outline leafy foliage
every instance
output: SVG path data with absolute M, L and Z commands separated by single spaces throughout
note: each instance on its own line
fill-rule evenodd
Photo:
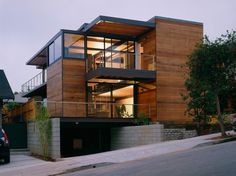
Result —
M 7 109 L 7 110 L 11 111 L 20 106 L 20 104 L 16 102 L 9 102 L 5 104 L 5 105 Z
M 150 121 L 149 117 L 143 112 L 140 112 L 137 117 L 137 118 L 134 119 L 134 122 L 138 125 L 149 125 Z
M 189 61 L 187 62 L 188 72 L 188 77 L 185 82 L 186 87 L 188 92 L 186 95 L 183 95 L 184 100 L 188 102 L 188 107 L 187 111 L 189 115 L 194 116 L 196 121 L 201 122 L 207 122 L 209 117 L 216 114 L 218 118 L 218 121 L 222 131 L 222 135 L 225 135 L 222 114 L 224 110 L 227 106 L 227 101 L 229 97 L 232 97 L 230 93 L 235 92 L 236 88 L 236 33 L 234 30 L 232 33 L 228 32 L 224 35 L 214 41 L 210 41 L 207 36 L 204 37 L 201 43 L 198 44 L 196 48 L 193 52 L 189 57 Z
M 46 159 L 46 161 L 49 157 L 49 146 L 51 139 L 51 123 L 47 109 L 47 108 L 41 105 L 37 105 L 36 112 L 36 119 L 35 117 L 36 123 L 36 127 L 38 128 L 39 132 L 39 137 L 41 146 L 44 159 Z

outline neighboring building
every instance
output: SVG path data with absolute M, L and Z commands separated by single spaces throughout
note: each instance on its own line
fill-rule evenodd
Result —
M 14 98 L 14 96 L 12 90 L 5 74 L 3 70 L 0 70 L 0 129 L 2 126 L 2 120 L 3 104 L 3 100 L 15 99 Z
M 58 33 L 40 50 L 27 62 L 27 65 L 32 65 L 43 71 L 41 72 L 22 86 L 22 92 L 24 92 L 24 97 L 31 97 L 46 104 L 51 117 L 60 119 L 61 150 L 62 156 L 84 153 L 88 153 L 109 150 L 110 136 L 110 128 L 117 126 L 133 125 L 132 119 L 140 116 L 149 117 L 152 122 L 182 124 L 191 123 L 191 118 L 185 116 L 186 105 L 182 99 L 180 94 L 185 92 L 184 83 L 184 72 L 186 69 L 183 65 L 187 61 L 187 57 L 193 50 L 196 44 L 202 39 L 203 33 L 203 23 L 160 17 L 154 17 L 147 21 L 141 21 L 125 19 L 104 16 L 100 16 L 89 24 L 85 23 L 77 30 L 62 30 Z M 76 148 L 77 152 L 68 152 Z

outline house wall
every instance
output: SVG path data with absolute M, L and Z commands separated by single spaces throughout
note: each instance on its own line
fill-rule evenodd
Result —
M 47 72 L 47 99 L 49 103 L 47 105 L 48 111 L 51 116 L 56 117 L 61 117 L 62 115 L 62 106 L 61 102 L 63 101 L 62 92 L 62 77 L 63 73 L 62 66 L 62 60 L 60 59 L 48 67 Z
M 60 119 L 58 118 L 49 119 L 51 120 L 51 139 L 49 143 L 49 156 L 53 159 L 57 159 L 61 157 L 60 137 Z M 27 126 L 28 146 L 29 149 L 32 154 L 43 155 L 43 152 L 42 147 L 40 141 L 39 134 L 40 134 L 36 124 L 34 121 L 30 121 L 32 122 L 28 122 Z
M 84 103 L 86 99 L 86 93 L 85 70 L 85 60 L 73 59 L 60 59 L 50 66 L 48 68 L 47 74 L 48 78 L 47 83 L 47 95 L 48 105 L 47 103 L 49 113 L 54 117 L 85 117 L 86 113 L 86 106 Z
M 195 46 L 201 39 L 203 35 L 203 25 L 195 24 L 184 22 L 156 19 L 156 51 L 157 73 L 156 79 L 157 85 L 157 122 L 163 122 L 168 123 L 168 122 L 181 124 L 184 123 L 189 123 L 193 120 L 185 115 L 186 108 L 186 104 L 183 100 L 180 94 L 186 92 L 184 84 L 185 79 L 184 74 L 186 71 L 186 67 L 182 66 L 186 63 L 188 55 L 190 55 L 193 50 Z
M 64 102 L 72 102 L 70 103 L 65 103 L 63 106 L 63 116 L 66 117 L 85 117 L 86 115 L 86 105 L 84 104 L 86 101 L 86 86 L 85 73 L 86 75 L 85 66 L 85 60 L 73 59 L 64 59 L 63 62 L 63 82 L 62 80 L 63 86 L 62 96 Z
M 139 91 L 137 96 L 138 104 L 143 104 L 138 107 L 138 114 L 143 112 L 146 114 L 149 114 L 151 119 L 154 122 L 158 121 L 157 120 L 157 104 L 156 99 L 155 97 L 157 96 L 156 91 L 156 89 L 154 89 L 146 90 L 144 93 L 139 87 Z M 143 53 L 144 55 L 148 55 L 155 56 L 156 54 L 156 30 L 152 30 L 140 39 L 139 43 L 140 43 L 143 49 Z M 145 84 L 149 84 L 156 85 L 156 83 L 154 82 L 145 83 Z M 143 64 L 146 69 L 145 63 L 141 63 L 142 67 L 143 66 Z M 145 104 L 148 105 L 148 106 L 145 106 Z M 150 111 L 149 110 L 149 105 L 150 107 Z M 154 69 L 156 66 L 155 64 Z
M 156 98 L 155 99 L 156 95 L 156 89 L 152 90 L 150 90 L 145 92 L 139 91 L 138 98 L 138 104 L 141 104 L 138 107 L 138 116 L 141 113 L 145 113 L 150 118 L 152 122 L 156 122 L 157 120 L 157 116 L 156 112 L 157 112 Z

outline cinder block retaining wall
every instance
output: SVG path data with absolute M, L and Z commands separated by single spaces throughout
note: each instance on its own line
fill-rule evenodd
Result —
M 60 119 L 58 118 L 55 118 L 51 119 L 52 130 L 50 146 L 49 147 L 49 154 L 51 158 L 56 159 L 61 157 L 60 146 Z M 42 155 L 42 151 L 39 138 L 39 132 L 35 124 L 35 122 L 28 122 L 28 147 L 31 153 L 36 154 Z
M 124 148 L 137 146 L 142 145 L 157 143 L 159 142 L 171 140 L 175 140 L 189 138 L 197 136 L 197 134 L 196 130 L 186 131 L 188 130 L 182 129 L 164 129 L 163 125 L 159 124 L 152 124 L 154 125 L 134 126 L 127 127 L 113 128 L 111 131 L 111 150 L 119 149 Z
M 154 124 L 154 125 L 133 126 L 126 127 L 114 128 L 111 131 L 111 150 L 136 146 L 148 144 L 157 143 L 162 141 L 162 137 L 163 125 L 158 124 Z
M 163 132 L 163 141 L 176 140 L 189 138 L 197 136 L 197 132 L 196 130 L 192 130 L 178 129 L 164 129 Z

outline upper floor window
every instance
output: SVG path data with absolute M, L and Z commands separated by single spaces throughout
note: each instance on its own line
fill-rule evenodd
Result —
M 95 69 L 99 67 L 116 68 L 133 69 L 135 66 L 134 44 L 134 41 L 129 41 L 120 39 L 106 38 L 100 37 L 88 36 L 87 39 L 87 55 L 88 59 L 87 64 L 87 70 Z
M 83 35 L 73 34 L 65 33 L 64 36 L 64 57 L 73 58 L 79 58 L 84 59 L 84 37 Z
M 58 59 L 62 56 L 62 48 L 61 50 L 62 46 L 62 39 L 60 35 L 53 43 L 52 42 L 50 46 L 49 44 L 49 65 L 56 61 Z

